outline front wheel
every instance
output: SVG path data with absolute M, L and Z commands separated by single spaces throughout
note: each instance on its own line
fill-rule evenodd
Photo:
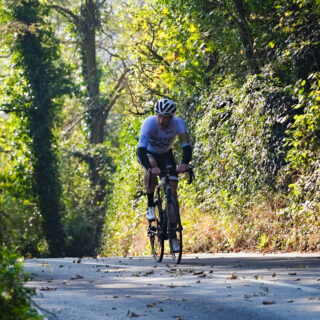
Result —
M 169 240 L 170 251 L 173 259 L 176 264 L 180 263 L 182 255 L 182 248 L 183 250 L 182 241 L 182 228 L 178 204 L 175 198 L 171 198 L 167 204 L 166 208 L 166 212 L 168 224 L 167 223 Z
M 163 257 L 164 251 L 164 241 L 163 232 L 161 226 L 162 217 L 160 216 L 161 212 L 161 208 L 156 204 L 155 208 L 156 214 L 156 220 L 154 221 L 150 221 L 149 224 L 148 235 L 149 237 L 153 255 L 156 262 L 161 262 Z

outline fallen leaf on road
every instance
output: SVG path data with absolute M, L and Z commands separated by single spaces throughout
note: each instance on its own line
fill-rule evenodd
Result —
M 149 308 L 156 306 L 155 305 L 157 304 L 153 303 L 150 303 L 145 306 Z
M 135 317 L 139 317 L 140 316 L 136 313 L 132 311 L 128 310 L 127 316 Z
M 271 305 L 277 303 L 274 301 L 263 301 L 263 303 L 262 301 L 263 305 Z
M 42 291 L 54 291 L 58 289 L 56 288 L 43 287 L 38 290 Z
M 234 273 L 230 276 L 226 278 L 229 280 L 235 280 L 239 278 L 237 274 L 235 273 Z
M 69 278 L 72 280 L 81 279 L 84 277 L 82 276 L 77 274 L 75 277 Z
M 204 272 L 197 277 L 206 277 L 208 275 Z

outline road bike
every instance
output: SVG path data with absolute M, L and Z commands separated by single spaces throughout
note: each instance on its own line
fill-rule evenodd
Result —
M 176 198 L 171 195 L 170 177 L 175 171 L 171 166 L 167 166 L 165 170 L 161 172 L 161 176 L 160 183 L 157 179 L 157 184 L 155 196 L 155 205 L 156 219 L 153 221 L 149 221 L 148 232 L 153 255 L 156 262 L 161 262 L 164 254 L 164 241 L 169 239 L 169 245 L 170 253 L 174 262 L 178 264 L 181 261 L 183 245 L 182 240 L 182 234 L 183 228 L 181 222 L 178 202 Z M 194 174 L 191 166 L 189 166 L 187 171 L 189 174 L 189 179 L 188 183 L 190 184 L 194 178 Z M 174 241 L 177 241 L 179 245 L 179 250 L 174 250 Z M 149 184 L 151 180 L 151 174 L 149 174 Z

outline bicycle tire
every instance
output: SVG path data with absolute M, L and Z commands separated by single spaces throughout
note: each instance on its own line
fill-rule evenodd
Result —
M 149 222 L 149 231 L 148 233 L 150 240 L 151 247 L 154 258 L 156 262 L 161 262 L 163 258 L 164 250 L 164 242 L 163 233 L 161 225 L 162 223 L 162 219 L 161 215 L 162 213 L 160 205 L 157 203 L 155 204 L 156 220 L 154 221 Z
M 166 205 L 167 225 L 168 234 L 170 251 L 173 261 L 177 264 L 181 262 L 183 246 L 182 237 L 182 232 L 183 228 L 182 228 L 178 204 L 175 198 L 172 197 Z M 178 240 L 179 244 L 179 249 L 178 251 L 174 251 L 173 246 L 173 241 L 175 241 L 174 238 Z M 174 224 L 170 220 L 170 212 L 175 214 L 174 215 L 175 219 Z

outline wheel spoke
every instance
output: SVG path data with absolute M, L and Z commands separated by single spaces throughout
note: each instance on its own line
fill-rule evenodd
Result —
M 173 259 L 175 263 L 180 263 L 182 255 L 182 228 L 180 218 L 179 210 L 177 202 L 174 200 L 170 200 L 167 206 L 166 210 L 167 216 L 171 221 L 172 222 L 168 221 L 168 229 L 169 241 L 170 251 Z M 173 217 L 175 219 L 172 219 L 172 215 Z
M 154 258 L 157 262 L 161 262 L 163 257 L 164 247 L 164 241 L 162 235 L 160 223 L 160 213 L 158 205 L 155 206 L 156 212 L 156 220 L 149 223 L 149 226 L 148 235 L 150 239 L 150 242 Z

